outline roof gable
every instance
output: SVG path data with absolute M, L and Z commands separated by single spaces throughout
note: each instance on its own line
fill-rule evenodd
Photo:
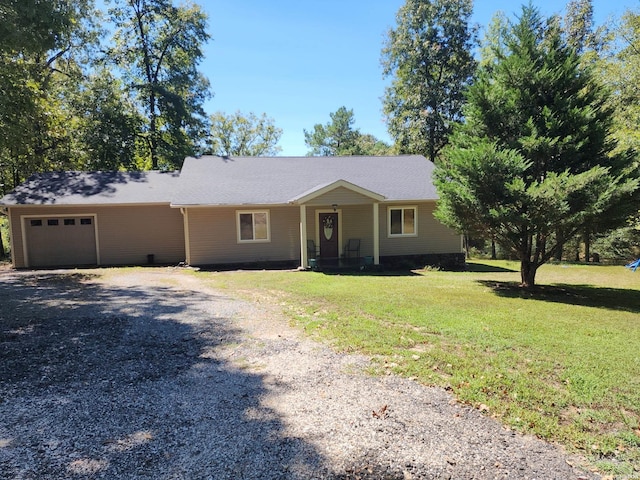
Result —
M 289 200 L 290 203 L 302 204 L 317 198 L 330 192 L 340 188 L 344 188 L 376 201 L 381 201 L 385 199 L 384 196 L 358 186 L 341 179 L 329 184 L 319 185 L 300 195 Z

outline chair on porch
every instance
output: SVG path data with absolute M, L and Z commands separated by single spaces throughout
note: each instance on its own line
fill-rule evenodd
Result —
M 307 254 L 309 259 L 316 259 L 319 253 L 314 240 L 308 239 L 307 242 Z
M 356 259 L 356 260 L 360 258 L 360 239 L 349 239 L 347 243 L 344 248 L 344 254 L 345 260 L 349 261 L 351 259 Z

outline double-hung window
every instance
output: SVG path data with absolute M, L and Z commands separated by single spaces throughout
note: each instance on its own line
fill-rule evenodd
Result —
M 270 242 L 269 210 L 263 210 L 261 211 L 237 211 L 237 228 L 238 242 L 242 243 L 249 242 Z
M 388 234 L 390 237 L 409 236 L 417 236 L 417 206 L 395 206 L 388 209 Z

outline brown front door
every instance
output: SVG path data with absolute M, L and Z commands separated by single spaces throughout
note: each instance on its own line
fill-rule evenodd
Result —
M 339 257 L 338 213 L 320 213 L 319 216 L 320 257 L 324 260 L 329 259 L 333 259 L 337 260 Z

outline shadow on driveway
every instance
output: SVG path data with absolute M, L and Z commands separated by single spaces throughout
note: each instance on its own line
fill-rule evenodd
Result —
M 235 328 L 232 321 L 242 304 L 225 297 L 171 287 L 120 287 L 97 283 L 91 273 L 51 272 L 2 272 L 0 276 L 0 478 L 205 478 L 228 479 L 253 478 L 310 478 L 323 476 L 323 460 L 310 444 L 284 433 L 284 426 L 274 411 L 263 406 L 261 400 L 268 393 L 264 377 L 230 364 L 220 353 L 243 341 L 242 333 Z

